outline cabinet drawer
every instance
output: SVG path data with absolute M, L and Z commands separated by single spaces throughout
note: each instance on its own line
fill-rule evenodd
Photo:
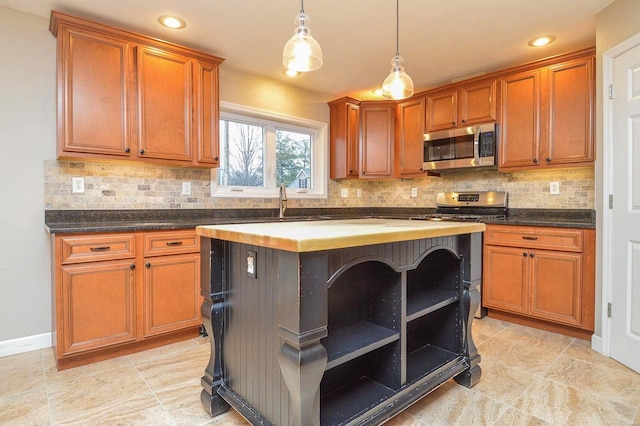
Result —
M 135 257 L 135 234 L 98 234 L 92 235 L 73 237 L 61 237 L 61 260 L 62 264 L 66 264 L 88 262 L 101 260 L 124 259 Z
M 188 230 L 184 231 L 176 231 L 144 233 L 144 257 L 174 254 L 199 252 L 200 248 L 199 239 L 194 230 Z
M 583 252 L 583 234 L 582 230 L 576 229 L 570 229 L 541 227 L 519 226 L 491 225 L 487 225 L 484 237 L 485 244 L 498 245 L 514 247 L 545 249 L 562 251 Z

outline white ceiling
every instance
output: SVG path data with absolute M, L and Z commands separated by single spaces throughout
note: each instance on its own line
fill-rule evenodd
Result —
M 131 30 L 192 47 L 226 59 L 222 66 L 285 81 L 293 85 L 338 97 L 348 95 L 363 99 L 376 98 L 369 92 L 380 86 L 390 69 L 396 41 L 396 2 L 392 0 L 306 0 L 305 11 L 310 17 L 309 27 L 323 49 L 324 63 L 322 69 L 291 79 L 282 74 L 282 48 L 295 29 L 294 21 L 301 8 L 298 0 L 1 0 L 0 5 L 47 17 L 53 9 Z M 448 83 L 453 79 L 484 72 L 489 72 L 529 61 L 595 45 L 595 15 L 614 0 L 402 0 L 400 4 L 400 54 L 404 57 L 406 71 L 412 77 L 417 92 Z M 180 30 L 163 29 L 155 20 L 162 14 L 175 14 L 187 21 L 187 28 Z M 528 48 L 527 41 L 536 35 L 554 34 L 558 39 L 548 47 Z

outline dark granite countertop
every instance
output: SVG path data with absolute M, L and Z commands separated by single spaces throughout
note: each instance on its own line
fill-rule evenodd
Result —
M 156 209 L 153 210 L 45 210 L 45 229 L 51 234 L 72 233 L 113 232 L 182 229 L 192 229 L 200 225 L 278 221 L 278 209 Z M 582 228 L 595 228 L 595 210 L 519 209 L 508 209 L 508 219 L 502 220 L 485 221 L 485 223 L 498 224 Z M 322 219 L 341 219 L 375 217 L 408 219 L 413 216 L 427 215 L 435 212 L 435 208 L 337 208 L 295 209 L 287 209 L 286 221 Z

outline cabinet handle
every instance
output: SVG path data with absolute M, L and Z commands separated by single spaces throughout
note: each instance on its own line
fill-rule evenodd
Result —
M 527 255 L 527 252 L 523 252 L 523 257 L 527 257 L 528 253 Z
M 536 157 L 535 159 L 534 157 L 533 162 L 537 164 L 538 163 L 538 159 Z
M 217 155 L 215 158 L 214 156 L 214 161 L 219 161 L 219 157 Z
M 125 153 L 130 153 L 130 148 L 128 147 L 124 149 Z
M 144 154 L 145 152 L 145 150 L 144 149 L 140 149 L 139 152 L 140 154 Z
M 183 242 L 181 241 L 169 241 L 171 242 L 166 242 L 166 245 L 169 246 L 179 246 L 183 244 Z
M 423 167 L 419 167 L 421 168 L 419 169 L 421 172 L 424 171 Z
M 130 267 L 131 270 L 135 269 L 135 264 L 131 264 Z
M 536 256 L 535 255 L 533 252 L 528 255 L 532 258 Z
M 552 158 L 551 157 L 547 157 L 546 160 L 547 162 L 551 162 L 552 160 Z
M 146 262 L 145 265 L 147 268 L 150 268 L 151 265 L 150 262 Z
M 456 124 L 455 120 L 454 122 L 453 120 L 452 125 L 455 126 Z
M 353 172 L 353 170 L 349 170 L 349 174 L 352 174 Z
M 538 237 L 534 236 L 522 236 L 522 239 L 529 240 L 534 240 L 534 241 L 538 239 Z
M 461 123 L 464 124 L 466 123 L 466 120 L 462 119 L 464 120 L 461 120 Z
M 91 247 L 90 250 L 96 252 L 108 251 L 110 250 L 110 246 L 101 246 L 99 247 Z

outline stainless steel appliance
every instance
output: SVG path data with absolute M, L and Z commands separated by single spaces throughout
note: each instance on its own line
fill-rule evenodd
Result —
M 481 222 L 489 220 L 495 221 L 506 220 L 508 214 L 507 207 L 507 193 L 499 191 L 480 191 L 476 192 L 445 192 L 436 194 L 436 213 L 412 217 L 415 220 L 448 221 L 466 221 Z M 475 314 L 476 319 L 486 316 L 486 309 L 480 304 Z M 482 294 L 482 285 L 479 290 Z
M 424 134 L 424 157 L 423 170 L 444 170 L 461 168 L 496 167 L 496 151 L 497 127 L 495 123 L 491 123 Z

